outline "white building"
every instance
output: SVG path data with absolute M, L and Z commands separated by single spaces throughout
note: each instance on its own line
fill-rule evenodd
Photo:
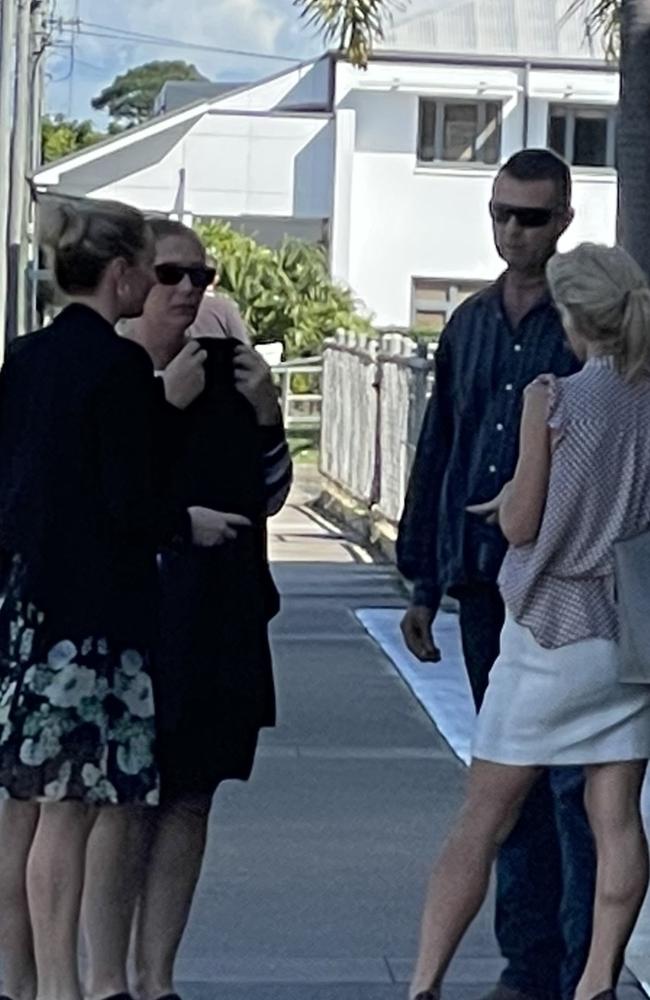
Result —
M 40 170 L 37 185 L 64 193 L 122 199 L 146 210 L 191 218 L 222 217 L 272 243 L 286 233 L 328 243 L 333 274 L 352 288 L 382 326 L 438 326 L 454 302 L 497 274 L 501 265 L 493 250 L 487 206 L 496 167 L 522 146 L 553 146 L 573 163 L 577 218 L 567 241 L 613 241 L 616 215 L 615 116 L 619 85 L 617 70 L 604 61 L 598 39 L 589 39 L 582 18 L 566 15 L 568 0 L 415 0 L 406 19 L 395 25 L 365 71 L 355 69 L 333 53 L 256 84 L 210 96 Z

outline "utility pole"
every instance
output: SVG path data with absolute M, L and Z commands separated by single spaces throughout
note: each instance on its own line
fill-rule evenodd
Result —
M 4 359 L 6 307 L 8 284 L 7 261 L 5 250 L 7 244 L 10 196 L 10 176 L 11 132 L 14 104 L 14 72 L 13 43 L 16 24 L 17 0 L 0 0 L 0 189 L 0 361 Z
M 32 168 L 31 159 L 32 136 L 30 132 L 31 50 L 32 0 L 18 0 L 17 10 L 15 110 L 11 146 L 10 200 L 8 238 L 8 291 L 6 325 L 6 338 L 8 342 L 25 332 L 26 310 L 26 289 L 28 198 L 29 191 L 27 177 Z
M 32 174 L 41 166 L 42 156 L 42 123 L 45 101 L 45 67 L 46 53 L 51 41 L 51 7 L 50 0 L 32 0 L 32 18 L 33 56 L 31 70 L 31 126 L 30 170 Z M 30 198 L 28 204 L 28 223 L 31 240 L 32 257 L 29 263 L 29 275 L 26 326 L 28 330 L 34 328 L 38 318 L 37 305 L 40 275 L 40 268 L 38 238 L 38 206 L 30 188 Z

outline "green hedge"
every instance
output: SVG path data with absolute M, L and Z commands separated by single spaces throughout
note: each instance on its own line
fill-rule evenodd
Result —
M 349 290 L 331 281 L 325 248 L 288 237 L 277 250 L 258 244 L 252 237 L 236 231 L 230 224 L 213 221 L 196 223 L 196 228 L 210 253 L 219 261 L 222 273 L 221 288 L 235 299 L 257 343 L 281 341 L 285 344 L 285 357 L 304 357 L 320 353 L 323 340 L 340 329 L 371 333 L 371 323 Z

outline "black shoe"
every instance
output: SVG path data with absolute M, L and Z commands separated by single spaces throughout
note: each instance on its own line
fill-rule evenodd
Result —
M 440 993 L 437 989 L 435 990 L 429 990 L 418 993 L 414 1000 L 440 1000 Z

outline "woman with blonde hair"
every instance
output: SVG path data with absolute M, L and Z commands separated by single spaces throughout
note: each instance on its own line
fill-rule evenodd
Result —
M 10 565 L 0 620 L 0 798 L 0 940 L 5 994 L 15 1000 L 81 1000 L 77 947 L 87 839 L 99 815 L 109 811 L 118 823 L 138 807 L 157 804 L 160 780 L 154 753 L 155 722 L 149 651 L 156 631 L 157 547 L 179 539 L 212 546 L 243 522 L 200 507 L 189 509 L 165 500 L 162 471 L 184 410 L 203 389 L 205 352 L 190 344 L 162 382 L 156 380 L 147 352 L 118 336 L 114 328 L 119 318 L 140 316 L 154 280 L 152 231 L 141 213 L 117 202 L 57 202 L 47 209 L 42 237 L 51 248 L 56 282 L 69 303 L 49 327 L 15 341 L 0 375 L 0 545 Z
M 465 804 L 433 873 L 424 914 L 420 951 L 410 995 L 418 1000 L 438 1000 L 445 972 L 465 932 L 484 901 L 495 855 L 516 821 L 524 800 L 546 766 L 584 765 L 587 780 L 586 805 L 597 848 L 598 870 L 591 951 L 574 1000 L 613 1000 L 626 949 L 648 886 L 648 851 L 640 810 L 640 792 L 650 752 L 650 686 L 619 682 L 618 625 L 614 583 L 614 543 L 650 528 L 650 291 L 642 271 L 622 249 L 583 244 L 571 252 L 551 258 L 547 278 L 573 350 L 585 363 L 581 373 L 562 379 L 542 375 L 527 390 L 521 429 L 520 459 L 513 479 L 495 499 L 469 509 L 478 516 L 497 518 L 510 547 L 499 579 L 507 610 L 501 649 L 479 717 Z

